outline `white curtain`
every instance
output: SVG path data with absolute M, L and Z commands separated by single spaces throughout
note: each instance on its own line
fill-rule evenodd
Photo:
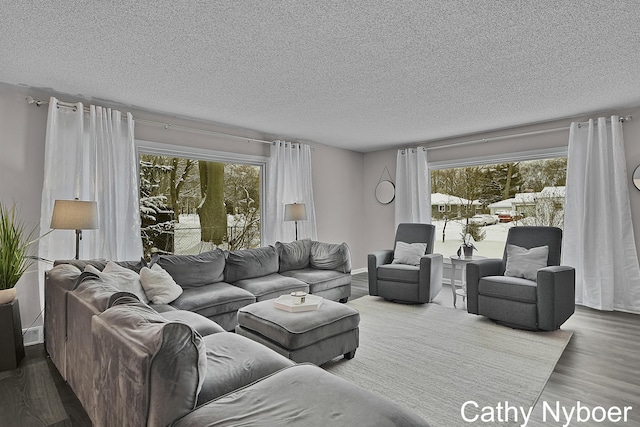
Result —
M 298 239 L 306 238 L 317 239 L 316 221 L 312 183 L 311 154 L 311 147 L 305 144 L 276 141 L 271 144 L 267 178 L 265 242 L 272 245 L 277 241 L 289 242 L 295 239 L 295 223 L 291 221 L 284 221 L 285 204 L 296 203 L 304 203 L 306 208 L 307 220 L 298 221 Z
M 563 263 L 576 268 L 576 303 L 602 310 L 620 310 L 640 311 L 640 274 L 631 213 L 622 126 L 618 116 L 612 116 L 609 122 L 604 117 L 584 123 L 572 123 L 570 129 L 567 175 L 563 248 Z
M 129 112 L 124 118 L 119 111 L 92 105 L 85 111 L 83 104 L 79 102 L 69 109 L 68 104 L 61 105 L 57 98 L 50 98 L 45 146 L 44 180 L 42 193 L 40 234 L 49 232 L 53 207 L 55 199 L 97 201 L 100 229 L 83 231 L 80 252 L 80 259 L 101 258 L 115 260 L 137 260 L 143 255 L 140 236 L 140 219 L 136 153 L 134 143 L 134 120 Z M 49 260 L 74 258 L 75 253 L 75 232 L 71 230 L 57 230 L 39 240 L 39 256 Z M 43 270 L 51 267 L 42 265 Z M 41 304 L 43 293 L 41 288 Z
M 431 195 L 430 178 L 427 163 L 427 151 L 425 147 L 419 147 L 415 148 L 398 150 L 396 168 L 395 225 L 402 223 L 431 223 L 431 204 L 430 199 Z

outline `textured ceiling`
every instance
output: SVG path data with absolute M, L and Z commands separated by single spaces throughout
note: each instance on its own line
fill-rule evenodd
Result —
M 640 9 L 636 0 L 568 1 L 434 1 L 430 0 L 374 1 L 356 0 L 224 1 L 92 1 L 82 0 L 32 1 L 0 0 L 0 82 L 52 89 L 59 92 L 250 129 L 288 140 L 313 141 L 363 152 L 601 111 L 640 105 Z

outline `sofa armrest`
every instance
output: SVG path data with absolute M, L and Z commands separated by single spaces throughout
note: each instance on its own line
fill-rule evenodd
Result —
M 469 262 L 466 266 L 466 282 L 467 304 L 467 312 L 474 314 L 478 314 L 478 291 L 479 281 L 482 277 L 500 275 L 501 273 L 502 259 L 485 259 Z
M 369 289 L 369 294 L 373 296 L 378 296 L 377 279 L 377 268 L 382 265 L 391 263 L 393 259 L 393 250 L 388 249 L 386 250 L 379 250 L 372 253 L 368 255 L 368 260 L 367 265 L 368 269 Z
M 428 254 L 421 257 L 420 264 L 418 298 L 418 302 L 423 303 L 431 302 L 440 291 L 442 287 L 443 267 L 443 255 L 435 253 L 437 254 Z
M 550 266 L 538 270 L 537 277 L 537 294 L 538 328 L 549 331 L 558 329 L 575 311 L 575 268 L 567 266 Z

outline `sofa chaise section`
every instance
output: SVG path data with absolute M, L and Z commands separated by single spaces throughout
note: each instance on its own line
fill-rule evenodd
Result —
M 314 365 L 303 364 L 286 368 L 255 383 L 206 404 L 189 413 L 174 423 L 172 427 L 197 427 L 269 426 L 289 426 L 312 427 L 341 426 L 394 427 L 406 427 L 429 426 L 426 422 L 414 413 L 383 397 L 340 378 Z

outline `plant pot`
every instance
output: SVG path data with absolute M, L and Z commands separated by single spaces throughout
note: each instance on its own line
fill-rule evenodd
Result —
M 8 303 L 4 304 L 0 304 L 0 372 L 8 370 L 12 370 L 18 368 L 21 361 L 25 355 L 22 333 L 19 305 L 18 298 Z
M 465 257 L 469 257 L 473 256 L 473 252 L 474 248 L 473 246 L 464 246 L 463 244 L 463 249 L 464 255 Z
M 16 291 L 15 287 L 13 287 L 8 289 L 0 290 L 0 304 L 4 304 L 12 302 L 16 297 Z

